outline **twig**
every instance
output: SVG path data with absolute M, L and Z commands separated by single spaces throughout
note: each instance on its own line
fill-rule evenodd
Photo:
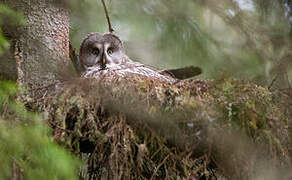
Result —
M 50 120 L 46 122 L 50 123 L 48 124 L 55 127 L 56 127 L 56 128 L 64 131 L 68 133 L 73 132 L 73 130 L 71 130 L 63 128 Z
M 158 165 L 153 174 L 151 178 L 149 179 L 152 180 L 153 180 L 160 167 L 165 163 L 169 156 L 168 154 L 163 161 Z
M 287 69 L 285 72 L 287 84 L 288 84 L 289 89 L 291 89 L 291 87 L 288 74 L 287 71 Z
M 105 13 L 109 28 L 109 32 L 112 33 L 114 31 L 111 25 L 110 18 L 109 17 L 107 8 L 105 3 L 104 0 L 101 0 L 104 8 Z
M 272 80 L 272 81 L 268 87 L 268 90 L 270 90 L 277 78 L 278 78 L 279 74 L 278 72 L 277 74 Z
M 157 153 L 161 151 L 162 148 L 164 148 L 164 146 L 161 146 L 151 157 L 150 159 L 153 159 Z

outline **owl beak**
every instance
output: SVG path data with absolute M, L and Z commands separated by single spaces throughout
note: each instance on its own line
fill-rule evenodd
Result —
M 103 56 L 102 61 L 102 65 L 105 66 L 106 64 L 106 60 L 105 56 Z
M 102 56 L 101 67 L 101 69 L 105 69 L 106 67 L 106 62 L 107 64 L 106 59 L 106 58 L 103 54 Z

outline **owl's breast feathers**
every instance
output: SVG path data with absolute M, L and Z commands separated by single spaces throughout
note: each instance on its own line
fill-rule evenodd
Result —
M 108 66 L 105 70 L 97 66 L 89 67 L 86 71 L 82 73 L 82 76 L 88 78 L 92 78 L 99 79 L 105 77 L 124 77 L 133 75 L 142 77 L 146 77 L 155 79 L 171 83 L 177 82 L 177 79 L 174 78 L 166 74 L 162 74 L 158 71 L 151 68 L 143 64 L 136 62 L 131 61 L 127 61 L 127 62 L 121 64 L 117 64 L 112 66 Z

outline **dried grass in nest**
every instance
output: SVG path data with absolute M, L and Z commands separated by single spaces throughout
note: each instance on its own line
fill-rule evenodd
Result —
M 228 178 L 241 177 L 253 177 L 256 165 L 265 156 L 278 159 L 276 164 L 287 161 L 285 153 L 285 147 L 282 143 L 287 136 L 287 132 L 280 135 L 271 127 L 265 124 L 269 122 L 281 122 L 280 126 L 285 130 L 282 124 L 277 107 L 271 103 L 271 94 L 263 88 L 243 81 L 231 80 L 211 81 L 207 83 L 199 80 L 183 81 L 173 84 L 162 82 L 156 79 L 134 76 L 128 77 L 105 77 L 101 79 L 81 79 L 71 82 L 67 82 L 55 89 L 47 92 L 45 109 L 47 113 L 47 121 L 52 126 L 55 140 L 69 149 L 84 160 L 85 164 L 80 173 L 81 179 L 158 179 L 197 178 L 202 177 L 209 178 L 223 174 Z M 270 152 L 266 150 L 267 146 L 271 148 Z M 250 149 L 258 149 L 252 153 Z M 264 132 L 270 132 L 268 137 Z M 268 144 L 266 138 L 270 139 Z

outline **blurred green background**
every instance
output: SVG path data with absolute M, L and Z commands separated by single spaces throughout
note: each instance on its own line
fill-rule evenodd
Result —
M 126 52 L 131 59 L 161 68 L 174 68 L 192 65 L 201 67 L 203 71 L 201 77 L 210 78 L 215 78 L 223 75 L 252 80 L 258 83 L 268 85 L 278 73 L 285 74 L 286 78 L 284 83 L 288 83 L 288 79 L 292 77 L 291 68 L 291 41 L 292 37 L 291 28 L 292 17 L 291 12 L 292 0 L 220 0 L 190 0 L 186 1 L 168 0 L 125 0 L 121 1 L 113 0 L 106 0 L 112 24 L 116 34 L 122 39 L 126 48 Z M 83 38 L 90 32 L 107 32 L 108 28 L 101 0 L 85 0 L 81 1 L 74 1 L 71 5 L 71 41 L 77 50 Z M 277 68 L 284 63 L 285 70 Z

